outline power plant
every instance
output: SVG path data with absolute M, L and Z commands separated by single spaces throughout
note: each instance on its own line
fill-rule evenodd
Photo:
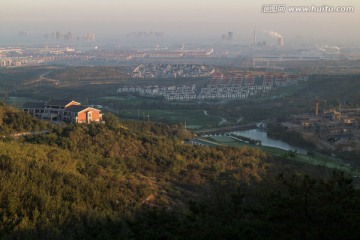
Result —
M 277 44 L 279 47 L 283 47 L 284 45 L 284 40 L 283 36 L 279 33 L 274 31 L 269 31 L 265 30 L 264 32 L 270 36 L 271 37 L 277 39 Z M 256 35 L 256 29 L 254 29 L 254 31 L 252 33 L 252 43 L 254 46 L 258 45 Z M 260 42 L 262 46 L 266 45 L 266 41 L 262 41 L 264 42 Z
M 284 41 L 283 37 L 280 33 L 273 31 L 266 31 L 266 33 L 273 38 L 277 38 L 278 40 L 278 45 L 281 47 L 285 46 L 284 45 Z
M 281 47 L 285 46 L 284 45 L 283 37 L 279 37 L 278 40 L 278 45 Z

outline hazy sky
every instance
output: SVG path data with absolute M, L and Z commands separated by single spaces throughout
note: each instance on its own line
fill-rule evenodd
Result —
M 0 15 L 0 36 L 16 35 L 17 31 L 26 31 L 30 35 L 40 35 L 57 31 L 64 32 L 71 31 L 75 33 L 94 32 L 99 36 L 107 36 L 123 34 L 134 31 L 162 31 L 169 35 L 192 35 L 196 37 L 207 36 L 212 36 L 216 37 L 228 31 L 234 31 L 234 38 L 251 38 L 251 33 L 255 26 L 258 32 L 265 30 L 273 30 L 279 32 L 285 37 L 290 38 L 298 37 L 313 39 L 329 39 L 334 38 L 340 40 L 360 40 L 360 0 L 354 0 L 236 0 L 1 0 Z M 281 3 L 290 6 L 321 5 L 338 6 L 354 6 L 356 10 L 352 13 L 292 13 L 288 12 L 282 13 L 261 13 L 261 5 L 274 3 Z

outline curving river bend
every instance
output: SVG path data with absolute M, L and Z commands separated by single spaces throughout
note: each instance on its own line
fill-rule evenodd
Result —
M 306 150 L 296 147 L 290 145 L 280 140 L 272 139 L 268 137 L 266 132 L 261 130 L 262 129 L 252 129 L 248 130 L 238 131 L 232 132 L 232 134 L 245 137 L 250 138 L 254 140 L 259 140 L 261 141 L 261 145 L 271 147 L 273 147 L 281 149 L 288 151 L 290 150 L 294 151 L 296 150 L 301 153 L 306 153 Z

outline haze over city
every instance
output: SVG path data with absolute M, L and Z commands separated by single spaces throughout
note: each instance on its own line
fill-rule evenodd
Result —
M 1 0 L 0 15 L 0 239 L 50 239 L 54 240 L 103 239 L 142 239 L 214 240 L 253 239 L 272 240 L 335 239 L 358 240 L 360 235 L 360 59 L 360 0 L 46 0 Z
M 46 33 L 55 32 L 77 32 L 81 33 L 94 32 L 98 40 L 115 38 L 133 32 L 164 32 L 167 37 L 182 37 L 190 39 L 217 39 L 222 33 L 230 31 L 234 32 L 234 39 L 238 41 L 249 42 L 254 28 L 260 33 L 266 30 L 271 30 L 279 32 L 288 39 L 298 39 L 309 41 L 329 40 L 350 43 L 358 41 L 360 37 L 360 32 L 356 30 L 360 23 L 360 3 L 354 0 L 338 1 L 330 1 L 320 0 L 312 1 L 284 0 L 273 2 L 266 1 L 236 0 L 225 0 L 221 1 L 213 0 L 173 0 L 169 1 L 161 0 L 150 1 L 146 0 L 124 0 L 120 1 L 110 0 L 99 1 L 95 0 L 58 1 L 50 0 L 36 0 L 32 1 L 22 0 L 4 1 L 0 10 L 1 21 L 0 26 L 0 41 L 10 41 L 16 37 L 18 32 L 22 31 L 26 32 L 29 38 L 42 38 Z M 354 6 L 354 12 L 338 13 L 292 13 L 288 12 L 280 13 L 262 13 L 263 4 L 275 4 L 273 3 L 297 6 L 315 5 L 320 6 Z

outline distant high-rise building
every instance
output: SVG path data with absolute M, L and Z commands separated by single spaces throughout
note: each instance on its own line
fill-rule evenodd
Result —
M 230 32 L 221 35 L 222 40 L 226 40 L 229 41 L 233 40 L 233 32 L 229 31 Z
M 55 37 L 56 40 L 60 40 L 61 36 L 61 33 L 60 32 L 56 32 Z
M 69 32 L 65 35 L 64 36 L 64 40 L 67 41 L 71 41 L 72 40 L 72 36 L 71 32 Z
M 27 32 L 23 31 L 19 31 L 21 32 L 18 32 L 17 36 L 20 37 L 24 38 L 27 37 Z
M 155 32 L 155 37 L 163 37 L 164 35 L 164 33 L 162 32 Z
M 233 40 L 233 32 L 229 31 L 227 37 L 229 41 Z
M 256 35 L 256 31 L 254 28 L 253 35 L 253 45 L 255 46 L 257 43 Z
M 95 33 L 85 33 L 83 39 L 89 41 L 95 41 Z

